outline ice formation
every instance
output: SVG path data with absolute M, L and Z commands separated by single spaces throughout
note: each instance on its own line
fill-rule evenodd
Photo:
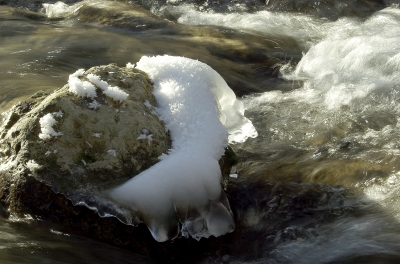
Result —
M 103 90 L 107 90 L 108 88 L 108 83 L 100 79 L 101 78 L 97 75 L 92 74 L 88 74 L 87 77 L 88 80 Z
M 91 83 L 87 81 L 83 81 L 78 78 L 84 74 L 84 69 L 80 69 L 75 72 L 75 73 L 70 75 L 69 78 L 68 82 L 69 86 L 69 92 L 73 93 L 79 97 L 86 97 L 93 98 L 97 97 L 96 89 L 94 85 Z
M 120 89 L 119 87 L 113 86 L 109 86 L 108 89 L 103 91 L 106 95 L 116 101 L 122 102 L 122 101 L 126 100 L 129 95 L 125 92 Z
M 202 237 L 217 236 L 230 232 L 235 228 L 232 215 L 220 184 L 221 178 L 221 173 L 218 161 L 223 154 L 228 142 L 228 133 L 230 142 L 242 142 L 248 137 L 255 137 L 257 133 L 249 120 L 243 116 L 244 109 L 242 104 L 236 97 L 221 76 L 207 65 L 198 61 L 182 57 L 161 56 L 153 57 L 144 56 L 137 64 L 136 68 L 147 72 L 154 85 L 154 94 L 159 106 L 156 111 L 170 132 L 172 143 L 172 148 L 167 155 L 163 156 L 162 161 L 118 187 L 110 191 L 110 196 L 116 201 L 137 211 L 157 241 L 164 241 L 177 236 L 179 231 L 178 218 L 182 225 L 181 231 L 183 236 L 191 236 L 198 239 Z
M 89 80 L 91 82 L 103 90 L 104 94 L 116 101 L 122 102 L 122 101 L 126 100 L 129 95 L 118 87 L 114 86 L 109 86 L 109 84 L 105 81 L 101 80 L 99 76 L 92 74 L 88 74 L 87 77 Z
M 50 139 L 53 137 L 61 136 L 62 134 L 62 132 L 56 132 L 53 127 L 53 125 L 57 124 L 57 122 L 54 118 L 53 115 L 55 116 L 62 117 L 62 113 L 61 111 L 54 113 L 53 114 L 49 113 L 42 117 L 39 121 L 41 128 L 41 132 L 38 137 L 45 140 Z
M 100 109 L 101 104 L 99 103 L 95 100 L 92 101 L 92 102 L 88 104 L 88 106 L 90 109 L 97 110 L 99 107 Z
M 111 98 L 116 101 L 121 102 L 127 99 L 127 97 L 130 95 L 116 86 L 111 86 L 105 81 L 101 80 L 99 76 L 93 74 L 89 74 L 85 77 L 91 82 L 79 80 L 79 77 L 84 75 L 84 69 L 80 69 L 69 76 L 68 85 L 69 83 L 69 92 L 73 93 L 79 97 L 88 97 L 93 99 L 97 97 L 96 89 L 95 85 L 101 89 L 105 95 Z M 99 108 L 100 104 L 94 99 L 93 102 L 89 104 L 89 108 L 95 110 Z

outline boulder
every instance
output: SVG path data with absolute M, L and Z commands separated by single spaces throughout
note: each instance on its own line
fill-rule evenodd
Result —
M 21 214 L 29 212 L 33 208 L 26 208 L 25 203 L 12 193 L 27 191 L 22 189 L 20 181 L 26 181 L 29 177 L 47 184 L 56 193 L 62 193 L 75 204 L 82 204 L 96 209 L 101 216 L 101 197 L 95 197 L 102 190 L 127 179 L 139 173 L 157 162 L 159 157 L 170 148 L 170 139 L 163 124 L 153 110 L 156 103 L 152 91 L 152 85 L 145 73 L 135 69 L 120 68 L 113 64 L 105 66 L 94 67 L 79 76 L 70 75 L 69 84 L 48 95 L 40 91 L 26 101 L 19 103 L 3 115 L 3 122 L 0 129 L 1 185 L 0 196 L 11 212 Z M 78 92 L 87 92 L 88 75 L 97 86 L 92 85 L 96 96 L 87 96 Z M 129 223 L 133 222 L 129 219 L 122 219 Z
M 139 70 L 130 68 L 120 68 L 113 64 L 105 66 L 93 67 L 85 72 L 80 70 L 70 75 L 68 84 L 50 94 L 40 91 L 25 101 L 19 103 L 2 115 L 3 119 L 0 128 L 0 216 L 15 215 L 20 218 L 28 215 L 34 218 L 60 224 L 66 231 L 99 239 L 119 245 L 131 245 L 138 253 L 147 254 L 149 244 L 154 248 L 154 242 L 150 234 L 143 225 L 138 225 L 141 221 L 137 215 L 104 197 L 106 191 L 122 183 L 158 162 L 160 156 L 171 148 L 171 141 L 168 133 L 154 110 L 157 104 L 152 93 L 153 89 L 152 84 L 145 73 Z M 227 148 L 226 154 L 219 161 L 223 177 L 221 183 L 226 189 L 231 168 L 237 162 L 235 154 L 231 148 Z M 160 246 L 157 250 L 165 250 L 164 246 Z

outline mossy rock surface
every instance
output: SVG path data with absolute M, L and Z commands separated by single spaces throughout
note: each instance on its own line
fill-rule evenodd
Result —
M 107 82 L 109 86 L 115 86 L 130 95 L 124 101 L 117 101 L 107 96 L 100 87 L 96 87 L 97 98 L 80 97 L 70 92 L 68 84 L 48 95 L 38 92 L 27 101 L 19 103 L 3 115 L 4 119 L 0 131 L 0 151 L 2 174 L 6 172 L 10 175 L 31 175 L 36 179 L 45 183 L 56 192 L 64 195 L 74 203 L 83 203 L 90 207 L 104 207 L 97 194 L 137 174 L 158 162 L 158 157 L 167 152 L 171 145 L 170 138 L 164 126 L 154 110 L 157 105 L 152 93 L 153 89 L 152 84 L 145 73 L 135 69 L 118 67 L 114 64 L 91 68 L 78 78 L 82 81 L 87 81 L 87 74 L 93 74 L 99 76 L 101 80 Z M 43 140 L 39 135 L 44 132 L 40 119 L 50 113 L 57 122 L 51 127 L 60 134 Z M 29 166 L 30 162 L 39 166 L 33 168 Z M 90 107 L 96 100 L 97 108 Z M 13 209 L 20 211 L 17 207 Z

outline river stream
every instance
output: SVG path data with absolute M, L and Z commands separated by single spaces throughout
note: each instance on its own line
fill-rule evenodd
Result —
M 233 233 L 217 239 L 212 238 L 214 247 L 201 252 L 201 258 L 183 258 L 190 262 L 217 263 L 397 263 L 400 258 L 400 143 L 400 10 L 398 1 L 358 1 L 330 0 L 326 1 L 258 0 L 213 1 L 155 0 L 119 1 L 100 0 L 68 1 L 63 2 L 11 0 L 0 2 L 0 113 L 40 90 L 49 92 L 66 84 L 69 75 L 78 69 L 113 63 L 124 67 L 128 62 L 135 63 L 143 56 L 164 55 L 182 56 L 205 62 L 219 73 L 246 106 L 245 116 L 252 121 L 258 132 L 258 137 L 232 146 L 239 156 L 238 179 L 232 178 L 227 191 L 237 227 Z M 160 261 L 147 256 L 140 256 L 131 251 L 59 231 L 57 227 L 34 221 L 28 215 L 26 219 L 0 219 L 0 263 L 150 263 Z

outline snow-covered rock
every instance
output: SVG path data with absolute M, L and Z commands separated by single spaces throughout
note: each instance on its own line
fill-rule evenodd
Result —
M 234 224 L 228 201 L 221 186 L 225 186 L 229 177 L 230 167 L 237 161 L 229 155 L 222 156 L 227 145 L 227 134 L 222 125 L 217 125 L 221 132 L 221 142 L 210 149 L 217 148 L 216 152 L 208 157 L 199 149 L 196 155 L 190 157 L 183 151 L 181 160 L 187 171 L 189 162 L 197 166 L 199 190 L 207 192 L 213 189 L 212 200 L 201 192 L 195 193 L 193 184 L 188 185 L 171 176 L 176 168 L 162 166 L 165 185 L 156 184 L 138 187 L 151 194 L 170 192 L 182 202 L 183 188 L 178 194 L 173 186 L 188 186 L 192 197 L 186 201 L 199 201 L 197 206 L 164 208 L 165 215 L 151 216 L 142 203 L 139 207 L 132 206 L 110 194 L 110 190 L 117 189 L 134 176 L 141 173 L 162 159 L 179 152 L 179 148 L 174 147 L 170 137 L 171 127 L 166 127 L 160 114 L 160 106 L 153 94 L 153 85 L 146 73 L 134 68 L 120 68 L 113 64 L 105 66 L 94 67 L 88 70 L 79 70 L 69 76 L 68 84 L 48 95 L 39 94 L 24 102 L 19 103 L 3 115 L 3 121 L 0 128 L 0 207 L 4 207 L 14 214 L 28 214 L 60 223 L 73 229 L 77 229 L 77 222 L 86 224 L 85 216 L 100 226 L 95 232 L 89 227 L 79 232 L 100 238 L 102 230 L 115 230 L 119 228 L 101 226 L 103 221 L 87 213 L 76 213 L 76 206 L 81 205 L 93 211 L 98 218 L 112 218 L 129 225 L 135 225 L 144 221 L 156 239 L 162 241 L 182 236 L 197 238 L 222 235 L 233 230 Z M 200 171 L 208 166 L 207 160 L 212 160 L 212 176 Z M 118 240 L 119 233 L 108 234 L 108 240 Z M 214 105 L 216 115 L 218 124 L 218 105 Z M 211 104 L 216 104 L 210 92 Z M 188 177 L 186 183 L 192 182 L 193 177 Z M 205 221 L 208 223 L 200 228 L 200 223 Z M 163 190 L 154 190 L 154 186 L 163 188 Z M 188 209 L 186 214 L 180 209 Z M 160 234 L 155 231 L 165 229 Z M 140 196 L 136 201 L 140 203 Z M 196 150 L 190 152 L 196 154 Z
M 106 206 L 107 199 L 102 200 L 101 191 L 137 174 L 158 162 L 160 156 L 171 148 L 170 138 L 163 123 L 158 116 L 144 105 L 145 101 L 157 106 L 153 93 L 153 86 L 145 73 L 136 69 L 120 68 L 113 64 L 105 66 L 94 67 L 86 71 L 81 69 L 69 76 L 68 84 L 48 95 L 36 95 L 24 102 L 18 104 L 2 115 L 3 119 L 0 128 L 0 192 L 0 203 L 5 202 L 11 212 L 34 212 L 39 209 L 25 204 L 32 203 L 32 198 L 9 196 L 15 191 L 23 194 L 27 192 L 24 182 L 34 179 L 45 183 L 56 192 L 62 194 L 75 204 L 81 204 L 97 211 L 100 216 L 112 215 L 119 216 L 121 209 L 114 205 Z M 146 140 L 137 139 L 142 135 L 144 128 L 151 136 L 151 144 Z M 139 222 L 134 219 L 121 219 L 124 223 L 133 224 Z M 40 197 L 34 202 L 41 207 Z M 21 182 L 11 186 L 12 181 Z

